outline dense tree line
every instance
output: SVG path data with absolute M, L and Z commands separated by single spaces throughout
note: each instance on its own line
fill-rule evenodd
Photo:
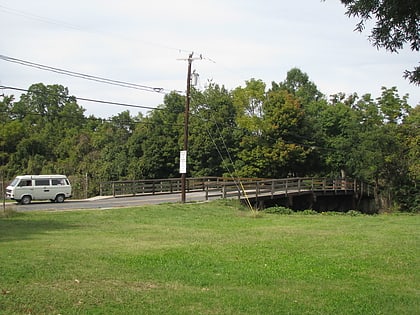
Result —
M 203 91 L 192 90 L 189 132 L 188 176 L 229 176 L 279 178 L 290 176 L 323 176 L 356 178 L 375 184 L 379 205 L 383 208 L 395 207 L 407 211 L 419 211 L 420 207 L 420 127 L 420 106 L 409 106 L 408 96 L 399 96 L 396 88 L 383 88 L 381 96 L 375 99 L 370 95 L 345 94 L 339 93 L 327 99 L 305 73 L 298 69 L 290 69 L 284 81 L 272 83 L 269 87 L 261 80 L 251 79 L 244 86 L 230 90 L 211 82 Z M 83 108 L 77 104 L 76 97 L 69 95 L 68 89 L 60 85 L 45 85 L 40 83 L 32 85 L 17 101 L 13 95 L 4 96 L 0 102 L 1 123 L 0 144 L 1 169 L 5 178 L 10 179 L 19 174 L 62 173 L 74 178 L 86 178 L 90 181 L 88 195 L 98 194 L 99 182 L 112 180 L 179 177 L 179 152 L 183 145 L 183 128 L 185 97 L 175 92 L 166 95 L 162 104 L 146 115 L 131 116 L 127 110 L 107 120 L 85 115 Z

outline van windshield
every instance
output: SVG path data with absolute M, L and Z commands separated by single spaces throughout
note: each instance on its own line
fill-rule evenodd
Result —
M 14 187 L 19 183 L 20 179 L 16 178 L 10 183 L 10 186 Z

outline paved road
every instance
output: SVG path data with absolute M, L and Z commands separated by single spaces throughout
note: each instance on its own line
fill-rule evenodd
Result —
M 67 210 L 90 209 L 104 209 L 125 207 L 167 203 L 174 203 L 181 202 L 181 194 L 165 194 L 163 195 L 153 195 L 129 197 L 120 197 L 116 198 L 112 197 L 99 197 L 83 200 L 74 200 L 70 199 L 62 203 L 41 202 L 35 201 L 28 205 L 21 205 L 14 203 L 7 203 L 6 207 L 13 207 L 17 211 L 53 210 Z M 186 195 L 187 202 L 205 201 L 205 192 L 193 192 Z

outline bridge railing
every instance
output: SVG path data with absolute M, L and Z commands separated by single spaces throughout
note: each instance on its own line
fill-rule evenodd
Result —
M 177 177 L 172 179 L 157 179 L 135 180 L 128 180 L 116 181 L 102 182 L 100 185 L 100 196 L 112 196 L 116 197 L 121 196 L 131 196 L 151 194 L 164 194 L 181 192 L 181 180 Z M 206 189 L 205 188 L 204 184 L 208 178 L 189 178 L 187 181 L 187 191 L 197 191 Z
M 363 195 L 368 195 L 372 194 L 370 187 L 366 184 L 358 181 L 341 179 L 313 178 L 286 178 L 284 179 L 265 179 L 244 181 L 228 181 L 216 183 L 212 182 L 206 186 L 206 198 L 216 197 L 229 198 L 235 197 L 238 198 L 266 196 L 272 196 L 282 194 L 291 194 L 314 191 L 315 192 L 357 193 Z
M 116 197 L 121 196 L 131 196 L 153 194 L 164 194 L 177 193 L 181 192 L 181 178 L 175 178 L 171 179 L 156 179 L 134 180 L 110 181 L 100 183 L 100 196 L 112 196 Z M 207 191 L 214 189 L 219 191 L 220 193 L 224 186 L 235 185 L 233 179 L 222 177 L 199 177 L 195 178 L 187 178 L 186 189 L 187 192 Z M 256 178 L 240 178 L 241 183 L 246 183 L 250 181 L 254 182 L 260 180 Z
M 340 179 L 314 178 L 296 178 L 274 179 L 248 178 L 240 178 L 236 179 L 220 177 L 200 177 L 198 178 L 187 178 L 186 192 L 192 192 L 203 191 L 207 200 L 214 197 L 229 198 L 241 198 L 249 196 L 255 197 L 280 194 L 285 194 L 300 193 L 310 191 L 338 191 L 343 192 L 352 191 L 364 195 L 368 195 L 372 193 L 368 185 L 359 181 Z M 178 177 L 171 179 L 128 180 L 103 182 L 100 186 L 100 194 L 103 196 L 129 196 L 163 194 L 177 193 L 181 192 L 181 181 Z

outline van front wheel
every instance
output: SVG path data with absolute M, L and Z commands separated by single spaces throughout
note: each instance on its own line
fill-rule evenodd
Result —
M 32 199 L 31 198 L 30 196 L 26 195 L 24 196 L 23 196 L 21 200 L 20 199 L 20 203 L 23 205 L 27 205 L 30 204 Z
M 56 202 L 59 203 L 63 203 L 65 199 L 64 195 L 60 194 L 61 195 L 57 195 L 55 199 Z

